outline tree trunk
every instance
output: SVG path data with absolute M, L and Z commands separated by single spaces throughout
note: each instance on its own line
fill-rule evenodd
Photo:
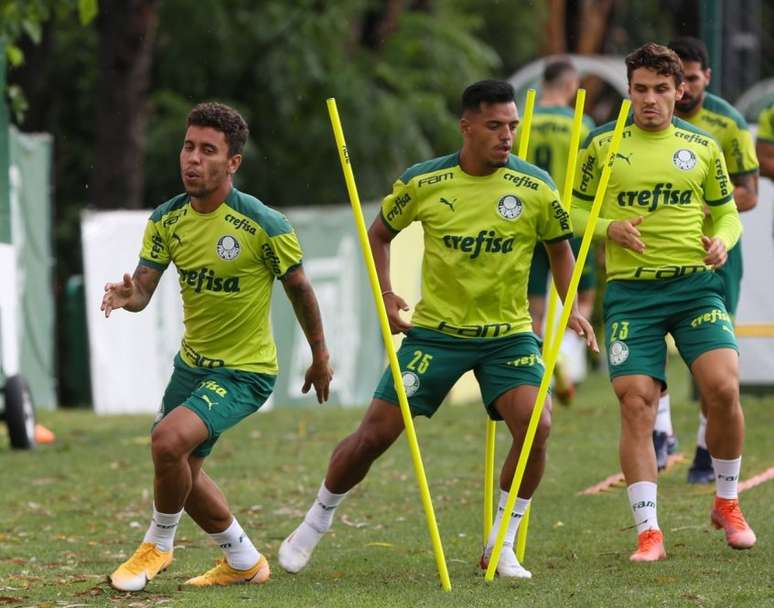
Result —
M 148 108 L 147 102 L 153 46 L 157 27 L 160 0 L 101 0 L 97 26 L 99 35 L 100 63 L 100 82 L 98 91 L 96 148 L 94 172 L 91 185 L 92 203 L 100 209 L 127 208 L 141 208 L 144 179 L 143 161 Z
M 565 20 L 566 18 L 566 0 L 548 0 L 548 18 L 546 24 L 546 36 L 543 43 L 542 55 L 552 55 L 561 54 L 567 52 Z

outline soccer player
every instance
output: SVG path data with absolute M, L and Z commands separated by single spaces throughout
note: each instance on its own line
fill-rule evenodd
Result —
M 273 279 L 280 279 L 310 344 L 313 361 L 305 375 L 304 393 L 314 386 L 319 403 L 327 400 L 332 375 L 317 300 L 302 267 L 302 252 L 294 231 L 283 215 L 233 187 L 232 179 L 240 165 L 249 128 L 236 110 L 218 103 L 202 103 L 191 110 L 180 156 L 180 169 L 185 192 L 157 207 L 148 220 L 138 266 L 131 277 L 125 273 L 122 281 L 106 285 L 101 307 L 107 317 L 117 308 L 139 313 L 148 303 L 164 271 L 171 261 L 176 267 L 183 301 L 185 332 L 151 437 L 151 449 L 154 467 L 154 504 L 151 522 L 139 549 L 109 576 L 110 585 L 122 591 L 138 591 L 172 563 L 174 534 L 184 510 L 222 549 L 225 557 L 212 569 L 185 584 L 199 586 L 265 582 L 271 574 L 267 559 L 259 553 L 232 513 L 223 494 L 201 467 L 222 433 L 259 409 L 272 392 L 278 368 L 269 315 Z
M 527 160 L 549 173 L 556 184 L 558 191 L 562 194 L 573 119 L 573 113 L 568 106 L 574 99 L 580 84 L 579 74 L 569 59 L 555 59 L 548 62 L 544 68 L 540 99 L 533 115 Z M 528 289 L 529 312 L 532 318 L 533 331 L 542 338 L 546 304 L 547 282 L 549 271 L 548 255 L 544 245 L 540 242 L 535 248 L 529 276 Z M 596 278 L 593 255 L 588 255 L 584 266 L 578 289 L 578 305 L 581 315 L 590 320 L 594 303 Z M 575 390 L 571 380 L 557 361 L 555 372 L 554 394 L 560 402 L 567 405 L 572 401 Z M 580 141 L 583 141 L 594 124 L 590 118 L 584 117 Z M 574 256 L 578 254 L 582 238 L 574 238 L 570 241 Z
M 758 179 L 758 164 L 752 137 L 745 119 L 725 100 L 706 91 L 711 79 L 707 49 L 702 41 L 692 37 L 682 37 L 671 41 L 668 45 L 682 61 L 685 80 L 683 97 L 676 102 L 675 113 L 678 117 L 706 131 L 716 139 L 722 151 L 733 186 L 734 200 L 739 212 L 750 211 L 757 203 Z M 741 242 L 728 251 L 728 260 L 717 271 L 723 282 L 726 310 L 734 319 L 739 299 L 743 268 Z M 710 484 L 715 478 L 712 463 L 706 442 L 706 406 L 702 400 L 694 459 L 688 473 L 688 482 L 695 484 Z M 670 449 L 670 442 L 674 442 L 668 393 L 661 398 L 653 436 L 660 468 L 666 467 L 667 453 Z M 705 233 L 712 232 L 711 217 L 707 216 L 705 223 Z
M 765 177 L 774 180 L 774 102 L 759 113 L 758 128 L 756 143 L 756 149 L 757 155 L 760 165 L 760 173 Z
M 689 366 L 708 411 L 707 442 L 717 476 L 711 523 L 724 529 L 728 544 L 737 549 L 751 548 L 757 539 L 741 513 L 737 493 L 744 429 L 738 382 L 738 351 L 733 325 L 724 304 L 722 279 L 712 270 L 722 265 L 742 230 L 722 152 L 711 135 L 673 116 L 674 106 L 684 93 L 682 63 L 672 49 L 650 42 L 625 57 L 633 112 L 627 123 L 620 148 L 614 160 L 595 235 L 606 239 L 607 286 L 604 305 L 609 372 L 621 411 L 620 459 L 638 535 L 638 549 L 630 556 L 632 561 L 655 561 L 667 557 L 657 517 L 657 465 L 651 436 L 660 393 L 665 386 L 666 332 L 672 333 L 683 360 Z M 594 129 L 583 145 L 574 186 L 573 217 L 577 231 L 583 230 L 609 148 L 613 123 Z M 713 234 L 707 237 L 702 231 L 705 204 L 713 220 Z
M 381 212 L 368 230 L 392 333 L 407 333 L 397 354 L 412 414 L 431 417 L 459 377 L 468 370 L 474 370 L 489 417 L 506 422 L 514 441 L 501 471 L 499 510 L 480 564 L 486 568 L 543 372 L 539 339 L 532 333 L 527 301 L 527 280 L 532 253 L 537 239 L 546 243 L 559 294 L 564 298 L 575 262 L 568 241 L 573 231 L 551 177 L 541 170 L 511 154 L 514 133 L 519 120 L 512 87 L 506 81 L 484 80 L 471 85 L 463 92 L 460 125 L 463 141 L 461 151 L 414 165 L 404 172 L 382 204 Z M 278 562 L 289 572 L 298 572 L 307 564 L 315 547 L 331 525 L 335 510 L 352 487 L 364 478 L 373 462 L 393 444 L 404 428 L 390 370 L 385 371 L 359 428 L 335 447 L 317 497 L 301 523 L 281 544 Z M 405 301 L 392 290 L 389 271 L 390 244 L 395 236 L 414 221 L 421 222 L 424 232 L 421 298 L 409 324 L 399 314 L 409 309 Z M 501 576 L 527 578 L 532 576 L 517 560 L 512 547 L 518 524 L 543 474 L 552 407 L 547 399 L 512 518 L 509 512 L 507 540 L 497 569 Z M 574 305 L 569 326 L 584 337 L 588 346 L 597 349 L 593 330 Z

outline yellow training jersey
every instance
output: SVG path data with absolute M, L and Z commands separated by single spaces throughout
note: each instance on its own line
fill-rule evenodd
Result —
M 573 124 L 574 114 L 572 110 L 565 106 L 537 106 L 534 111 L 526 160 L 547 172 L 554 180 L 560 193 L 563 193 L 564 182 L 569 151 L 570 135 Z M 579 142 L 583 142 L 594 125 L 593 121 L 587 117 L 583 118 Z M 519 141 L 520 128 L 517 132 L 516 141 Z
M 774 144 L 774 104 L 772 104 L 760 112 L 758 120 L 758 126 L 757 139 L 762 142 Z
M 266 206 L 256 198 L 232 189 L 224 202 L 214 212 L 203 214 L 194 210 L 187 194 L 180 195 L 159 206 L 152 214 L 146 227 L 139 263 L 163 271 L 171 261 L 177 269 L 184 310 L 184 333 L 180 354 L 187 364 L 197 367 L 224 367 L 253 372 L 276 374 L 278 370 L 276 352 L 269 320 L 272 283 L 302 262 L 302 252 L 294 231 L 282 214 Z
M 738 175 L 755 172 L 758 168 L 758 163 L 753 140 L 747 124 L 744 118 L 733 106 L 723 99 L 710 93 L 705 93 L 705 97 L 698 112 L 684 120 L 696 126 L 710 134 L 718 143 L 724 156 L 728 172 L 732 178 Z
M 381 216 L 387 227 L 396 233 L 414 221 L 422 222 L 425 251 L 422 266 L 421 300 L 416 307 L 412 320 L 415 325 L 462 337 L 497 337 L 532 330 L 527 303 L 527 281 L 534 247 L 537 240 L 550 242 L 570 238 L 572 233 L 569 215 L 560 202 L 557 190 L 547 173 L 511 154 L 506 165 L 483 177 L 467 175 L 459 165 L 459 153 L 413 165 L 394 184 L 392 192 L 382 203 Z
M 647 248 L 641 255 L 608 239 L 606 243 L 607 280 L 625 279 L 646 280 L 677 277 L 710 269 L 702 262 L 706 254 L 701 241 L 705 201 L 716 225 L 727 216 L 733 216 L 721 223 L 731 236 L 726 244 L 729 249 L 737 241 L 741 228 L 733 197 L 733 187 L 727 172 L 723 155 L 714 139 L 705 132 L 677 118 L 664 130 L 657 132 L 645 131 L 636 126 L 630 116 L 624 130 L 620 148 L 613 161 L 611 176 L 599 216 L 607 221 L 644 219 L 637 227 Z M 593 130 L 582 146 L 573 191 L 573 212 L 579 225 L 583 212 L 587 215 L 592 203 L 607 155 L 614 126 L 612 122 Z

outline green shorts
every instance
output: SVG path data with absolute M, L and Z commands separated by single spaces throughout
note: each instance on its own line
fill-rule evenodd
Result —
M 198 368 L 187 365 L 178 354 L 174 360 L 174 369 L 162 399 L 162 407 L 154 426 L 175 408 L 182 405 L 196 413 L 208 428 L 210 438 L 195 448 L 193 454 L 202 457 L 208 456 L 221 434 L 261 407 L 269 397 L 274 387 L 276 376 L 268 374 L 248 372 L 225 368 Z
M 723 295 L 727 311 L 734 317 L 736 314 L 740 296 L 741 284 L 743 273 L 743 263 L 741 242 L 738 242 L 728 253 L 728 257 L 726 263 L 715 272 L 719 275 L 723 282 Z
M 544 372 L 540 340 L 532 333 L 521 333 L 500 338 L 455 338 L 433 330 L 414 327 L 407 334 L 397 354 L 410 407 L 413 414 L 432 417 L 457 380 L 467 371 L 473 370 L 479 385 L 483 401 L 490 417 L 495 420 L 501 419 L 494 406 L 495 400 L 508 390 L 523 385 L 539 386 Z M 388 366 L 373 396 L 394 404 L 398 402 L 390 368 Z
M 546 297 L 548 277 L 550 270 L 550 264 L 547 252 L 543 243 L 538 243 L 534 249 L 528 283 L 528 296 Z M 586 259 L 580 279 L 578 290 L 582 292 L 596 288 L 596 269 L 593 245 Z M 577 259 L 582 239 L 577 237 L 570 240 L 570 244 L 574 255 Z
M 639 281 L 615 280 L 608 283 L 604 300 L 604 317 L 610 378 L 639 374 L 651 376 L 666 386 L 666 350 L 665 335 L 671 332 L 682 358 L 689 367 L 702 353 L 721 348 L 738 349 L 731 318 L 725 307 L 722 295 L 722 280 L 713 272 L 703 272 L 673 279 Z

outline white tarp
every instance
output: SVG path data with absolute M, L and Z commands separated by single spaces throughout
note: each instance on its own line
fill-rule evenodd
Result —
M 772 233 L 774 226 L 774 182 L 761 178 L 759 186 L 759 202 L 755 209 L 740 215 L 745 230 L 742 239 L 744 267 L 740 301 L 737 313 L 736 321 L 740 353 L 740 381 L 742 385 L 774 385 L 774 237 Z
M 145 413 L 158 411 L 163 392 L 172 370 L 172 361 L 178 349 L 183 330 L 182 310 L 175 272 L 165 272 L 148 307 L 140 315 L 117 309 L 106 320 L 100 308 L 105 283 L 120 281 L 124 272 L 132 273 L 137 265 L 142 236 L 149 214 L 147 210 L 137 211 L 85 212 L 82 218 L 82 240 L 91 362 L 92 396 L 95 411 L 99 413 Z
M 14 247 L 9 244 L 0 243 L 0 276 L 4 277 L 4 288 L 0 290 L 0 334 L 2 338 L 0 345 L 0 363 L 6 376 L 16 375 L 19 371 L 19 344 L 18 337 L 20 322 L 19 315 L 16 254 Z

